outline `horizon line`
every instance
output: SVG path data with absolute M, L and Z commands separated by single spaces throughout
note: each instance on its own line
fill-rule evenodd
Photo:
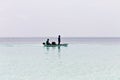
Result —
M 3 38 L 56 38 L 58 37 L 47 36 L 49 37 L 44 36 L 46 37 L 41 36 L 43 37 L 0 37 L 0 39 Z M 63 38 L 120 38 L 120 37 L 60 37 Z

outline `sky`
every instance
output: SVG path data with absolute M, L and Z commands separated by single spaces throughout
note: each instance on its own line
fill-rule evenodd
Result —
M 53 37 L 59 35 L 59 34 L 63 36 L 64 37 L 120 37 L 120 1 L 118 0 L 0 0 L 0 37 L 44 37 L 49 36 Z

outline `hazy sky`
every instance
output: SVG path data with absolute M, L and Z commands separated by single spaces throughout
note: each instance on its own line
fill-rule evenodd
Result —
M 69 36 L 80 37 L 120 37 L 120 0 L 0 0 L 0 37 L 31 37 L 50 36 L 56 36 L 59 34 L 60 34 L 65 37 L 71 37 Z

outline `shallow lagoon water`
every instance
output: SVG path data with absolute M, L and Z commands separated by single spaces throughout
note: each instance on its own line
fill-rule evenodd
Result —
M 69 44 L 68 47 L 45 47 L 39 44 L 27 44 L 23 43 L 25 44 L 0 44 L 0 80 L 120 80 L 120 55 L 120 45 L 115 43 L 116 44 L 104 44 L 100 43 L 74 44 Z

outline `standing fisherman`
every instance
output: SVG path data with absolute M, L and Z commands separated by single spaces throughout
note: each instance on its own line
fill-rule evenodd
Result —
M 61 36 L 59 34 L 58 36 L 58 45 L 60 45 L 61 40 Z

